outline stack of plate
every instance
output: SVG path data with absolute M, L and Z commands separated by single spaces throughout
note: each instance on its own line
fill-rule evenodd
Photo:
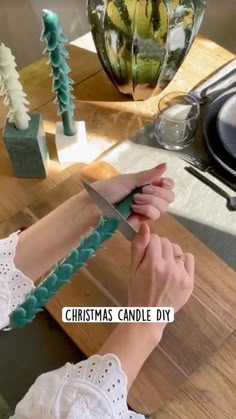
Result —
M 213 102 L 209 104 L 206 110 L 206 115 L 204 123 L 204 134 L 206 146 L 210 156 L 218 167 L 223 171 L 225 175 L 231 179 L 236 179 L 236 88 L 234 88 L 225 92 L 214 100 Z

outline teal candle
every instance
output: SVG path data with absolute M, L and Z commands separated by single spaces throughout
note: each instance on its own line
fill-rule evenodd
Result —
M 75 106 L 73 102 L 74 97 L 72 93 L 73 89 L 73 80 L 68 75 L 71 70 L 67 63 L 67 59 L 69 55 L 67 50 L 65 49 L 64 44 L 68 40 L 63 33 L 61 25 L 57 13 L 47 10 L 43 10 L 43 16 L 42 16 L 44 28 L 41 36 L 41 40 L 45 40 L 47 43 L 47 47 L 44 52 L 44 53 L 49 55 L 49 62 L 52 68 L 53 86 L 53 90 L 56 94 L 56 102 L 59 108 L 59 113 L 62 119 L 64 134 L 68 136 L 72 136 L 76 134 L 76 130 L 74 116 L 74 112 Z
M 38 312 L 42 311 L 42 308 L 59 289 L 63 285 L 68 282 L 72 276 L 79 268 L 83 267 L 88 259 L 101 247 L 102 243 L 113 236 L 119 224 L 119 220 L 115 218 L 107 219 L 101 217 L 98 226 L 86 237 L 81 239 L 80 244 L 60 263 L 52 271 L 42 282 L 39 286 L 31 291 L 24 302 L 15 310 L 10 314 L 10 328 L 18 327 L 22 327 L 32 321 Z

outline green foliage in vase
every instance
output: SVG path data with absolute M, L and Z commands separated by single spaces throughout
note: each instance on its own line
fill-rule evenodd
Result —
M 127 7 L 125 3 L 125 1 L 119 0 L 114 0 L 114 6 L 116 7 L 121 19 L 125 25 L 128 31 L 130 27 L 131 28 L 132 23 L 131 21 Z
M 87 260 L 101 247 L 104 242 L 113 236 L 119 224 L 119 220 L 115 218 L 107 219 L 101 217 L 98 226 L 86 237 L 81 239 L 78 247 L 74 248 L 70 254 L 59 264 L 55 266 L 51 273 L 46 277 L 38 287 L 33 289 L 28 295 L 25 301 L 15 310 L 10 314 L 10 327 L 22 327 L 32 321 L 38 312 L 42 311 L 42 308 L 59 289 L 66 283 L 68 283 L 74 273 L 79 269 L 85 265 Z
M 152 0 L 152 12 L 151 21 L 153 26 L 153 30 L 156 31 L 158 30 L 160 23 L 160 1 L 154 0 Z M 148 3 L 148 0 L 147 1 Z
M 47 47 L 43 52 L 49 56 L 49 62 L 52 68 L 53 86 L 53 90 L 56 94 L 55 104 L 56 102 L 58 104 L 59 114 L 62 118 L 63 126 L 65 135 L 70 136 L 74 135 L 76 132 L 74 117 L 74 112 L 75 106 L 73 102 L 74 97 L 72 93 L 73 89 L 73 80 L 68 75 L 71 71 L 71 70 L 67 63 L 67 59 L 69 55 L 67 50 L 65 49 L 64 44 L 68 40 L 63 33 L 61 25 L 59 21 L 58 15 L 54 12 L 47 10 L 43 10 L 43 20 L 44 28 L 41 36 L 41 40 L 45 40 L 47 43 Z
M 104 22 L 109 32 L 110 26 L 106 25 L 108 18 L 116 26 L 116 30 L 113 29 L 111 36 L 113 40 L 109 45 L 107 42 L 107 54 L 109 62 L 115 75 L 116 83 L 120 86 L 124 86 L 133 83 L 133 85 L 148 84 L 153 87 L 159 74 L 162 61 L 164 58 L 165 45 L 167 26 L 167 17 L 166 10 L 163 6 L 162 0 L 158 0 L 154 1 L 150 0 L 142 0 L 135 5 L 134 0 L 112 0 L 108 5 Z M 114 41 L 116 36 L 116 42 L 114 47 Z

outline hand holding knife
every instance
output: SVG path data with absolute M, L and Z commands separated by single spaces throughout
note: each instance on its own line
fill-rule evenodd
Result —
M 142 188 L 147 185 L 134 189 L 128 196 L 126 196 L 123 200 L 118 203 L 114 205 L 109 202 L 103 195 L 96 190 L 93 186 L 82 180 L 83 186 L 99 208 L 100 208 L 102 212 L 104 217 L 109 218 L 117 218 L 120 222 L 118 228 L 123 235 L 128 239 L 126 240 L 132 241 L 135 237 L 137 233 L 135 229 L 128 223 L 127 218 L 131 215 L 132 211 L 131 206 L 133 202 L 133 196 L 138 193 L 142 193 Z

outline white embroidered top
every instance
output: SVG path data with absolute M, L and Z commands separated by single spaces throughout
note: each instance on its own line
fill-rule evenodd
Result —
M 39 377 L 21 402 L 17 405 L 15 414 L 11 419 L 120 419 L 144 419 L 144 416 L 132 412 L 127 408 L 126 401 L 127 396 L 126 387 L 126 377 L 121 368 L 120 362 L 117 357 L 112 354 L 108 354 L 104 356 L 96 355 L 92 356 L 87 360 L 74 365 L 67 363 L 64 367 L 49 373 L 44 374 Z
M 60 369 L 41 375 L 32 386 L 23 399 L 18 404 L 12 419 L 132 419 L 143 419 L 145 417 L 129 410 L 126 403 L 127 395 L 127 378 L 122 370 L 119 359 L 114 354 L 108 354 L 103 356 L 95 355 L 75 365 L 68 363 Z M 34 286 L 33 282 L 15 267 L 14 260 L 15 252 L 18 240 L 18 234 L 14 233 L 6 239 L 0 241 L 0 329 L 7 327 L 9 323 L 9 314 L 24 301 L 25 297 Z
M 18 233 L 13 233 L 7 238 L 0 241 L 0 330 L 8 326 L 9 324 L 9 316 L 12 311 L 17 307 L 25 300 L 25 296 L 29 293 L 35 284 L 20 271 L 16 268 L 14 262 L 15 252 L 18 240 Z

